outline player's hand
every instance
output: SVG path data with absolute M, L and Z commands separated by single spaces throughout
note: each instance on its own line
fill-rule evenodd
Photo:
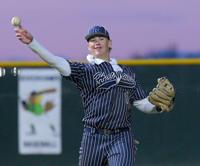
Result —
M 15 30 L 16 36 L 22 43 L 26 44 L 30 44 L 32 42 L 33 38 L 34 37 L 30 34 L 32 33 L 30 33 L 25 29 L 20 26 L 19 27 L 15 27 L 14 32 Z
M 159 111 L 169 112 L 170 111 L 173 109 L 175 96 L 175 91 L 174 87 L 170 81 L 167 78 L 163 77 L 158 79 L 158 83 L 156 87 L 149 93 L 148 99 L 151 103 L 157 107 Z

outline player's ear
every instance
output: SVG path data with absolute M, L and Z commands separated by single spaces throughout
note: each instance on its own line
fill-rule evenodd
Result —
M 108 46 L 111 51 L 112 48 L 112 40 L 109 40 Z
M 89 43 L 88 46 L 88 50 L 90 53 L 91 49 L 89 46 Z

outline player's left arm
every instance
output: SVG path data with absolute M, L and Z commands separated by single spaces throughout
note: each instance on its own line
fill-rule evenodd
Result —
M 160 112 L 155 105 L 150 102 L 149 103 L 148 95 L 144 89 L 142 87 L 139 81 L 137 80 L 136 75 L 134 75 L 135 81 L 135 88 L 133 90 L 131 94 L 131 101 L 133 101 L 133 106 L 134 106 L 139 110 L 145 113 L 152 114 L 156 113 L 160 113 Z M 135 72 L 133 71 L 132 71 L 133 73 Z
M 146 97 L 146 98 L 139 100 L 134 101 L 133 104 L 137 109 L 143 112 L 149 114 L 160 113 L 162 112 L 158 110 L 156 106 L 149 102 L 148 97 Z

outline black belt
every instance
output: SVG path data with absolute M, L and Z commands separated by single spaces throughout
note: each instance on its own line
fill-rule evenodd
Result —
M 102 129 L 90 127 L 85 127 L 84 130 L 90 132 L 92 132 L 100 134 L 108 135 L 115 134 L 125 131 L 129 131 L 131 129 L 129 127 L 114 129 Z

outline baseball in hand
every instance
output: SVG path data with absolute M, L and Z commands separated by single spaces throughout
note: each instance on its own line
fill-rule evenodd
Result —
M 19 17 L 15 16 L 11 19 L 11 24 L 14 26 L 20 26 L 21 24 L 21 19 Z

